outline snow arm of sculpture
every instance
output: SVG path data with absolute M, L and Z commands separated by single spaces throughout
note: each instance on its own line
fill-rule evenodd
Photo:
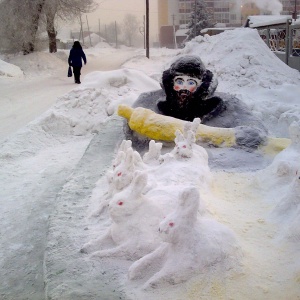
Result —
M 118 115 L 127 119 L 129 128 L 134 131 L 151 139 L 170 142 L 174 140 L 176 136 L 175 133 L 177 129 L 183 132 L 184 124 L 187 122 L 176 118 L 157 114 L 151 110 L 140 107 L 134 108 L 124 105 L 119 105 L 118 110 Z M 196 133 L 196 139 L 204 142 L 208 142 L 218 147 L 229 147 L 239 145 L 240 133 L 242 127 L 237 128 L 227 128 L 213 127 L 201 124 L 200 124 Z M 290 145 L 290 139 L 282 138 L 267 137 L 259 147 L 264 153 L 271 154 L 275 154 L 281 151 Z
M 157 114 L 151 110 L 139 107 L 134 109 L 125 105 L 119 105 L 118 114 L 128 120 L 128 124 L 131 129 L 142 135 L 152 139 L 170 142 L 174 140 L 176 136 L 175 133 L 177 129 L 183 132 L 185 121 L 171 117 Z M 196 133 L 196 139 L 206 142 L 210 142 L 216 146 L 232 146 L 236 144 L 235 139 L 235 131 L 231 128 L 220 128 L 212 127 L 200 124 Z

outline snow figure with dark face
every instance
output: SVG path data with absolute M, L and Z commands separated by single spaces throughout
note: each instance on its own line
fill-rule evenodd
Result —
M 234 96 L 226 93 L 215 92 L 218 84 L 218 82 L 213 73 L 207 69 L 199 57 L 192 55 L 187 55 L 179 58 L 171 64 L 170 68 L 163 72 L 161 85 L 162 89 L 155 91 L 141 94 L 133 105 L 134 108 L 139 107 L 150 109 L 159 114 L 169 116 L 187 121 L 192 121 L 196 118 L 200 118 L 202 124 L 214 127 L 229 128 L 235 128 L 236 144 L 250 148 L 255 148 L 263 142 L 268 133 L 261 120 L 254 116 L 246 105 Z

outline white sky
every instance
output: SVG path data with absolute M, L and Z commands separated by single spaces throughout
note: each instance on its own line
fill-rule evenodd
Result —
M 99 4 L 98 9 L 94 12 L 88 15 L 88 20 L 90 27 L 94 30 L 98 31 L 99 25 L 99 18 L 100 20 L 100 26 L 104 26 L 106 24 L 117 21 L 118 24 L 121 24 L 126 14 L 133 14 L 137 17 L 140 22 L 142 27 L 143 19 L 144 14 L 145 16 L 145 0 L 98 0 Z M 158 27 L 157 8 L 157 0 L 149 0 L 149 7 L 150 15 L 149 13 L 150 23 L 150 36 L 153 41 L 157 40 Z M 86 21 L 84 16 L 84 22 Z

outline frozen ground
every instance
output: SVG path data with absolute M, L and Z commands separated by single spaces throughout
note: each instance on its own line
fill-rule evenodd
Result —
M 299 196 L 299 125 L 300 109 L 298 97 L 300 82 L 299 72 L 289 68 L 276 58 L 260 39 L 254 30 L 233 30 L 213 37 L 198 38 L 190 43 L 183 50 L 151 49 L 151 60 L 144 58 L 142 50 L 109 50 L 96 47 L 88 51 L 88 62 L 100 63 L 106 55 L 107 69 L 89 69 L 89 63 L 83 70 L 84 76 L 80 87 L 72 85 L 66 75 L 66 63 L 61 63 L 61 70 L 53 70 L 53 57 L 43 53 L 29 61 L 16 56 L 14 63 L 25 71 L 24 79 L 15 68 L 8 68 L 16 77 L 0 76 L 0 85 L 4 88 L 0 100 L 7 109 L 1 116 L 0 175 L 1 226 L 0 261 L 1 266 L 0 289 L 1 299 L 134 299 L 210 299 L 300 299 L 299 224 L 300 201 Z M 219 78 L 219 90 L 235 94 L 249 105 L 253 112 L 263 118 L 272 136 L 289 137 L 289 126 L 293 145 L 275 156 L 257 151 L 252 153 L 235 149 L 217 149 L 206 147 L 206 152 L 195 146 L 194 152 L 203 164 L 188 160 L 179 161 L 170 154 L 171 159 L 160 165 L 156 161 L 140 164 L 149 181 L 147 197 L 152 201 L 161 198 L 170 210 L 175 209 L 178 194 L 192 183 L 200 192 L 201 196 L 198 220 L 206 225 L 206 218 L 215 224 L 211 241 L 204 245 L 199 242 L 205 260 L 210 261 L 216 245 L 228 246 L 226 238 L 213 242 L 223 226 L 229 232 L 233 232 L 242 255 L 234 258 L 229 272 L 226 267 L 228 255 L 210 268 L 200 269 L 199 274 L 182 283 L 162 282 L 160 288 L 150 287 L 143 289 L 156 270 L 134 280 L 128 280 L 128 271 L 133 262 L 122 256 L 94 257 L 79 251 L 85 244 L 102 235 L 113 223 L 105 206 L 109 186 L 106 178 L 123 137 L 121 119 L 114 114 L 119 103 L 131 104 L 141 92 L 159 88 L 159 78 L 163 69 L 178 55 L 200 54 L 204 62 Z M 190 256 L 180 255 L 173 265 L 179 276 Z M 145 218 L 128 217 L 143 229 L 143 222 L 152 218 L 142 208 Z M 27 105 L 33 98 L 34 94 L 38 110 L 34 113 L 32 105 Z M 129 232 L 119 235 L 123 240 L 135 238 Z M 203 225 L 204 235 L 210 235 L 213 230 Z M 133 57 L 119 69 L 115 62 L 123 63 L 129 56 Z M 207 166 L 202 156 L 207 152 L 209 158 Z M 173 148 L 164 148 L 164 153 L 170 152 Z M 38 66 L 47 66 L 42 71 Z M 49 104 L 44 106 L 42 98 Z M 109 65 L 116 71 L 109 71 Z M 26 81 L 32 87 L 27 89 Z

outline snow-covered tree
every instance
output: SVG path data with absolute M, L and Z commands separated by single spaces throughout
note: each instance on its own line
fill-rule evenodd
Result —
M 197 0 L 196 5 L 193 5 L 192 12 L 190 17 L 190 21 L 188 24 L 188 29 L 186 41 L 188 41 L 201 34 L 201 30 L 205 28 L 212 27 L 215 23 L 213 20 L 212 12 L 208 10 L 204 1 L 205 0 Z
M 18 52 L 22 50 L 25 55 L 34 51 L 35 51 L 36 41 L 38 31 L 42 23 L 46 24 L 46 30 L 48 34 L 49 42 L 49 52 L 56 52 L 56 37 L 57 31 L 55 27 L 55 20 L 59 19 L 66 20 L 73 20 L 81 13 L 86 13 L 92 11 L 96 6 L 94 0 L 9 0 L 2 0 L 0 3 L 0 47 L 10 51 Z
M 126 14 L 123 20 L 123 24 L 122 29 L 123 27 L 122 33 L 123 31 L 124 40 L 126 41 L 128 46 L 131 47 L 133 44 L 133 40 L 137 34 L 138 32 L 139 24 L 137 19 L 136 16 L 135 16 L 131 14 Z
M 21 1 L 15 0 L 4 0 L 0 2 L 0 38 L 2 47 L 8 50 L 23 51 L 24 54 L 26 54 L 34 51 L 37 33 L 38 31 L 41 14 L 44 6 L 47 0 L 25 0 Z

